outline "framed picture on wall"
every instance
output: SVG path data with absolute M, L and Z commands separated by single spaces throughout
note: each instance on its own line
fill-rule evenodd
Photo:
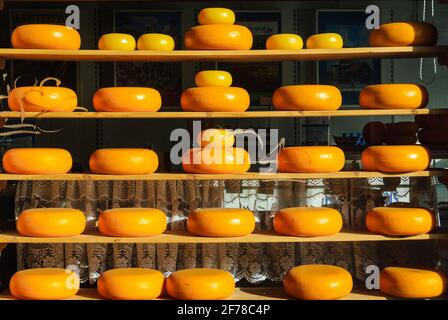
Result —
M 337 87 L 342 91 L 343 99 L 343 105 L 347 107 L 359 105 L 359 94 L 362 88 L 371 84 L 376 84 L 381 82 L 381 65 L 379 60 L 364 60 L 346 60 L 320 61 L 318 64 L 317 77 L 318 83 L 333 85 Z M 317 10 L 316 15 L 316 28 L 317 33 L 323 33 L 332 32 L 340 34 L 343 38 L 344 42 L 344 47 L 368 47 L 369 31 L 365 26 L 366 15 L 364 10 Z

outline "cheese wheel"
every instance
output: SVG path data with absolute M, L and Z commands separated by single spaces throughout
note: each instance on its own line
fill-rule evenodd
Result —
M 428 94 L 426 88 L 420 85 L 408 84 L 382 84 L 378 85 L 373 85 L 365 87 L 361 90 L 359 102 L 361 107 L 365 109 L 416 109 L 425 107 L 428 102 Z
M 162 102 L 160 93 L 155 89 L 143 87 L 109 87 L 107 88 L 102 88 L 95 92 L 93 99 L 93 105 L 95 110 L 99 112 L 157 112 L 161 107 Z
M 209 25 L 218 24 L 233 25 L 236 19 L 235 14 L 232 10 L 224 8 L 204 8 L 199 12 L 198 17 L 198 21 L 200 25 Z
M 181 96 L 181 106 L 184 111 L 205 112 L 244 112 L 249 108 L 250 102 L 250 98 L 248 93 L 245 89 L 237 87 L 197 87 L 193 88 L 190 88 L 184 91 Z
M 244 26 L 238 25 L 214 24 L 204 25 L 192 27 L 185 35 L 185 47 L 189 50 L 250 50 L 253 43 L 253 39 L 251 31 Z
M 98 48 L 101 50 L 114 50 L 127 51 L 131 51 L 135 50 L 136 46 L 136 42 L 133 36 L 128 34 L 120 33 L 108 33 L 110 34 L 105 34 L 100 37 L 98 44 Z
M 16 148 L 10 149 L 4 154 L 2 161 L 4 170 L 8 173 L 17 174 L 63 174 L 69 172 L 72 166 L 72 159 L 70 153 L 64 149 L 52 148 Z
M 294 85 L 290 86 L 284 86 L 276 89 L 273 95 L 273 104 L 277 110 L 292 111 L 315 111 L 336 110 L 340 108 L 342 104 L 342 95 L 338 88 L 328 85 Z
M 74 111 L 78 104 L 76 93 L 71 89 L 63 87 L 41 86 L 27 86 L 23 87 L 18 87 L 11 90 L 8 96 L 8 106 L 12 111 L 39 112 L 70 112 Z
M 340 148 L 332 146 L 299 146 L 297 147 L 288 147 L 281 150 L 278 157 L 278 167 L 280 172 L 293 173 L 313 173 L 336 172 L 340 171 L 345 166 L 345 158 L 344 153 Z
M 269 37 L 266 42 L 266 49 L 271 50 L 276 50 L 280 49 L 287 50 L 293 50 L 302 49 L 303 47 L 303 41 L 301 37 L 299 35 L 295 34 L 277 34 Z
M 316 34 L 309 37 L 306 42 L 306 48 L 309 49 L 338 49 L 343 47 L 343 39 L 340 34 L 334 33 L 322 33 L 320 34 Z
M 383 47 L 406 46 L 433 46 L 437 44 L 438 33 L 435 26 L 426 22 L 394 22 L 394 23 L 381 24 L 379 29 L 375 29 L 370 32 L 369 40 L 370 46 Z
M 286 274 L 283 280 L 283 286 L 286 293 L 295 298 L 305 300 L 335 300 L 343 297 L 349 294 L 353 287 L 353 281 L 350 273 L 344 269 L 336 266 L 328 265 L 316 265 L 303 265 L 292 268 Z
M 380 145 L 384 143 L 386 139 L 386 125 L 382 122 L 377 121 L 373 121 L 368 123 L 363 127 L 363 137 L 367 144 L 370 145 Z
M 157 270 L 141 268 L 120 268 L 106 271 L 101 274 L 97 282 L 97 290 L 100 295 L 106 299 L 119 300 L 150 300 L 159 297 L 163 292 L 165 279 L 162 273 Z
M 253 213 L 246 209 L 220 208 L 205 208 L 203 209 L 197 209 L 190 213 L 188 217 L 187 224 L 188 232 L 192 234 L 200 236 L 219 237 L 235 237 L 248 235 L 254 231 L 255 227 L 255 219 Z
M 429 151 L 425 147 L 417 145 L 410 145 L 404 146 L 371 146 L 364 150 L 361 157 L 361 162 L 364 170 L 369 171 L 375 171 L 397 173 L 420 171 L 427 169 L 429 165 L 431 156 Z
M 425 128 L 420 130 L 418 134 L 418 140 L 421 144 L 428 145 L 443 145 L 448 144 L 448 127 L 444 127 L 446 128 Z
M 98 228 L 101 233 L 108 236 L 121 237 L 142 237 L 158 235 L 163 233 L 166 229 L 167 224 L 165 215 L 161 210 L 149 208 L 116 208 L 107 210 L 101 212 L 98 219 Z
M 231 87 L 233 79 L 230 73 L 225 71 L 215 70 L 204 70 L 206 71 L 201 71 L 196 74 L 195 79 L 195 83 L 197 87 Z
M 202 268 L 194 268 L 192 269 L 187 269 L 174 272 L 166 279 L 166 289 L 169 296 L 176 299 L 185 300 L 218 300 L 227 298 L 232 295 L 235 289 L 235 282 L 232 275 L 226 271 L 216 269 Z
M 11 36 L 12 47 L 18 49 L 49 49 L 72 50 L 78 50 L 81 45 L 81 37 L 77 30 L 72 28 L 60 25 L 42 24 L 29 24 L 27 25 L 22 25 L 14 29 Z
M 92 173 L 103 174 L 129 175 L 134 174 L 149 174 L 153 173 L 157 170 L 159 163 L 157 154 L 153 151 L 148 149 L 130 148 L 112 148 L 108 149 L 99 149 L 93 152 L 89 160 L 89 166 Z
M 60 268 L 36 268 L 32 269 L 22 270 L 15 273 L 12 277 L 9 285 L 11 294 L 16 298 L 26 300 L 61 300 L 71 298 L 78 293 L 80 281 L 79 277 L 76 272 Z
M 22 236 L 37 237 L 67 237 L 79 235 L 84 231 L 86 224 L 86 219 L 83 212 L 77 209 L 65 208 L 36 208 L 23 211 L 19 216 L 16 223 L 17 230 Z
M 421 299 L 438 297 L 446 291 L 447 285 L 447 281 L 446 277 L 442 272 L 430 270 L 398 267 L 387 267 L 380 272 L 380 290 L 385 294 L 401 298 L 413 299 L 416 298 Z
M 208 146 L 211 147 L 216 147 L 220 148 L 225 147 L 232 147 L 235 142 L 235 136 L 233 130 L 227 129 L 221 129 L 209 128 L 211 129 L 202 130 L 199 134 L 197 138 L 197 142 L 200 147 L 204 148 Z
M 250 164 L 251 164 L 249 155 L 246 150 L 239 148 L 205 148 L 192 148 L 182 155 L 182 167 L 187 173 L 206 174 L 239 174 L 247 172 L 250 168 Z
M 321 207 L 296 207 L 283 209 L 276 213 L 273 220 L 273 226 L 275 231 L 280 234 L 289 236 L 308 237 L 333 235 L 339 232 L 342 228 L 343 222 L 341 214 L 336 209 Z
M 175 47 L 175 43 L 173 38 L 169 35 L 157 33 L 147 33 L 149 34 L 144 34 L 140 36 L 137 42 L 137 50 L 146 50 L 167 51 L 173 51 Z

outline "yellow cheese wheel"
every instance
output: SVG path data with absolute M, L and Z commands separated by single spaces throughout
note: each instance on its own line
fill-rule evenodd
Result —
M 197 87 L 193 88 L 190 88 L 184 91 L 181 96 L 181 106 L 184 111 L 207 112 L 244 112 L 249 108 L 250 102 L 250 98 L 248 93 L 245 89 L 237 87 Z
M 283 280 L 284 289 L 288 295 L 298 299 L 307 300 L 335 300 L 343 297 L 349 294 L 353 287 L 353 281 L 349 272 L 342 268 L 330 265 L 319 265 L 303 265 L 295 267 L 288 271 Z
M 216 269 L 202 268 L 195 268 L 191 269 L 187 269 L 174 272 L 166 279 L 166 289 L 169 296 L 176 299 L 187 300 L 218 300 L 228 298 L 235 291 L 235 282 L 232 275 L 226 271 Z
M 130 148 L 111 148 L 109 149 L 99 149 L 93 152 L 89 160 L 89 165 L 91 172 L 99 174 L 114 174 L 118 175 L 135 174 L 150 174 L 156 171 L 159 163 L 157 154 L 153 151 L 148 149 Z
M 22 235 L 32 237 L 68 237 L 78 235 L 84 231 L 86 224 L 86 219 L 83 212 L 77 209 L 65 208 L 36 208 L 23 211 L 19 216 L 16 223 L 17 231 Z
M 336 110 L 340 108 L 342 104 L 342 96 L 340 90 L 334 86 L 326 85 L 292 85 L 290 86 L 284 86 L 277 89 L 273 95 L 273 104 L 277 110 L 292 111 L 315 111 Z
M 361 162 L 364 170 L 369 171 L 376 171 L 398 173 L 421 171 L 427 169 L 430 163 L 431 155 L 429 151 L 425 147 L 417 145 L 405 145 L 401 146 L 371 146 L 364 150 L 361 157 Z
M 322 33 L 320 34 L 316 34 L 309 37 L 306 42 L 306 48 L 309 49 L 338 49 L 343 47 L 343 39 L 340 34 L 334 33 Z
M 379 85 L 373 85 L 365 87 L 361 90 L 359 102 L 361 107 L 365 109 L 413 109 L 422 108 L 426 106 L 428 102 L 428 94 L 426 88 L 420 85 L 408 84 L 381 84 Z
M 299 146 L 297 147 L 287 147 L 281 150 L 278 157 L 278 165 L 279 171 L 289 173 L 313 173 L 336 172 L 340 171 L 345 166 L 345 158 L 344 153 L 340 148 L 332 146 Z
M 187 224 L 188 232 L 199 236 L 222 237 L 231 237 L 244 236 L 253 232 L 255 228 L 255 219 L 253 213 L 246 209 L 222 208 L 206 208 L 202 209 L 197 209 L 190 213 L 188 217 Z
M 8 96 L 8 106 L 13 111 L 38 112 L 70 112 L 74 111 L 78 104 L 76 93 L 72 90 L 64 87 L 42 86 L 27 86 L 23 87 L 18 87 L 11 90 Z
M 155 89 L 143 87 L 109 87 L 107 88 L 102 88 L 95 92 L 93 99 L 93 105 L 95 110 L 99 112 L 157 112 L 161 107 L 162 101 L 160 93 Z
M 116 208 L 107 210 L 101 212 L 98 219 L 98 228 L 101 233 L 108 236 L 121 237 L 141 237 L 158 235 L 163 233 L 166 229 L 167 224 L 165 215 L 161 210 L 150 208 Z
M 336 209 L 321 207 L 296 207 L 279 210 L 275 215 L 273 221 L 273 226 L 275 231 L 280 234 L 290 236 L 300 236 L 304 237 L 325 236 L 338 233 L 342 229 L 343 222 L 341 214 Z
M 302 49 L 303 47 L 303 41 L 301 37 L 299 35 L 295 34 L 277 34 L 269 37 L 266 42 L 266 49 L 271 50 L 283 49 L 284 50 L 291 50 Z
M 380 272 L 380 291 L 388 295 L 403 298 L 411 299 L 418 298 L 420 299 L 437 297 L 441 295 L 446 291 L 447 285 L 446 277 L 442 272 L 430 270 L 398 267 L 387 267 Z
M 235 136 L 233 130 L 227 129 L 221 129 L 209 128 L 211 129 L 202 130 L 199 134 L 197 138 L 197 142 L 199 146 L 203 148 L 208 146 L 209 147 L 220 147 L 218 148 L 227 147 L 232 147 L 235 142 Z
M 26 300 L 59 300 L 71 298 L 78 293 L 80 281 L 79 277 L 75 272 L 61 268 L 36 268 L 34 269 L 21 270 L 15 273 L 12 277 L 9 285 L 11 294 L 16 298 Z
M 108 33 L 110 34 L 105 34 L 100 37 L 98 44 L 98 48 L 101 50 L 114 50 L 127 51 L 131 51 L 135 50 L 136 46 L 136 42 L 133 36 L 128 34 L 120 33 Z
M 9 149 L 3 156 L 2 162 L 3 164 L 3 168 L 7 173 L 18 174 L 63 174 L 69 172 L 72 166 L 72 159 L 70 153 L 64 149 L 52 148 L 15 148 L 13 149 Z
M 233 25 L 236 19 L 235 14 L 232 10 L 224 8 L 204 8 L 199 12 L 198 17 L 198 21 L 200 25 L 209 25 L 218 24 Z
M 40 24 L 30 24 L 26 25 L 22 25 L 14 29 L 11 36 L 12 47 L 18 49 L 49 49 L 72 50 L 78 50 L 81 45 L 81 37 L 77 30 L 62 25 Z
M 217 70 L 204 70 L 206 71 L 201 71 L 196 74 L 195 79 L 195 83 L 197 87 L 231 87 L 233 79 L 230 73 L 225 71 Z
M 185 34 L 185 47 L 189 50 L 247 50 L 251 49 L 253 42 L 252 32 L 244 26 L 238 25 L 214 24 L 202 25 L 193 27 Z
M 369 43 L 370 41 L 370 46 L 389 47 L 398 46 L 434 46 L 437 42 L 438 33 L 435 26 L 426 22 L 394 22 L 392 23 L 382 24 L 379 29 L 375 29 L 370 32 Z
M 100 295 L 105 298 L 115 300 L 150 300 L 159 297 L 163 292 L 165 279 L 162 273 L 157 270 L 141 268 L 120 268 L 106 271 L 101 274 L 97 282 L 97 290 Z
M 169 35 L 157 33 L 147 33 L 149 34 L 144 34 L 140 36 L 137 42 L 137 50 L 147 50 L 168 51 L 173 51 L 175 47 L 175 43 L 173 38 Z
M 378 207 L 377 207 L 367 212 L 366 219 L 366 225 L 369 231 L 376 234 L 379 234 L 395 236 L 410 236 L 428 233 L 434 228 L 435 220 L 433 213 L 427 209 L 419 208 Z

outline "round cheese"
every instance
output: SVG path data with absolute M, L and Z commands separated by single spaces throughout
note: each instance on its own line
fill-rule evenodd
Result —
M 27 86 L 23 87 L 18 87 L 11 90 L 8 96 L 8 105 L 11 110 L 19 112 L 21 111 L 30 112 L 70 112 L 74 111 L 78 104 L 76 93 L 71 89 L 63 87 L 41 86 Z
M 288 111 L 333 111 L 339 109 L 342 104 L 342 95 L 337 87 L 326 85 L 292 85 L 290 86 L 284 86 L 276 89 L 273 95 L 273 104 L 277 110 Z
M 320 34 L 316 34 L 309 37 L 306 42 L 306 48 L 309 49 L 339 49 L 343 47 L 343 39 L 340 34 L 334 33 L 322 33 Z
M 3 168 L 7 173 L 18 174 L 63 174 L 69 172 L 72 166 L 72 159 L 70 153 L 64 149 L 52 148 L 15 148 L 13 149 L 9 149 L 3 156 Z
M 109 87 L 107 88 L 102 88 L 95 92 L 93 99 L 93 105 L 95 110 L 99 112 L 157 112 L 161 107 L 162 101 L 160 93 L 155 89 L 143 87 Z
M 225 71 L 215 70 L 204 70 L 206 71 L 201 71 L 196 74 L 195 79 L 195 83 L 197 87 L 231 87 L 233 79 L 230 73 Z
M 169 35 L 157 33 L 147 33 L 149 34 L 144 34 L 140 36 L 137 42 L 137 50 L 145 50 L 166 51 L 173 51 L 175 47 L 175 42 L 173 38 Z
M 292 173 L 313 173 L 336 172 L 340 171 L 345 166 L 345 158 L 344 153 L 340 148 L 332 146 L 299 146 L 297 147 L 287 147 L 281 150 L 278 157 L 278 167 L 281 172 Z
M 248 110 L 250 103 L 250 98 L 248 93 L 245 89 L 237 87 L 197 87 L 193 88 L 190 88 L 184 91 L 181 96 L 181 106 L 184 111 L 205 112 L 242 112 Z
M 370 32 L 369 42 L 371 46 L 385 47 L 408 46 L 433 46 L 437 43 L 438 33 L 435 26 L 426 22 L 394 22 L 392 23 L 382 24 L 379 29 L 375 29 Z
M 232 147 L 235 142 L 235 136 L 233 130 L 225 129 L 221 129 L 209 128 L 211 129 L 202 130 L 199 134 L 197 138 L 197 142 L 200 147 L 204 148 L 208 146 L 209 147 L 221 148 L 226 147 Z
M 428 102 L 428 94 L 426 88 L 420 85 L 408 84 L 383 84 L 379 85 L 373 85 L 365 87 L 361 90 L 359 102 L 361 107 L 365 109 L 416 109 L 425 107 Z
M 188 50 L 250 50 L 253 43 L 253 39 L 251 31 L 244 26 L 239 25 L 217 24 L 211 24 L 209 25 L 204 25 L 192 27 L 185 35 L 185 48 Z
M 303 47 L 303 41 L 301 37 L 299 35 L 295 34 L 277 34 L 269 37 L 266 42 L 266 49 L 271 50 L 295 50 L 302 49 Z
M 108 33 L 110 34 L 105 34 L 100 37 L 98 44 L 98 48 L 101 50 L 114 50 L 127 51 L 131 51 L 135 50 L 136 46 L 136 42 L 133 36 L 128 34 L 118 33 Z
M 26 25 L 22 25 L 14 29 L 11 36 L 12 47 L 18 49 L 48 49 L 71 50 L 78 50 L 81 45 L 81 37 L 77 30 L 62 25 L 42 24 L 30 24 Z
M 198 20 L 200 25 L 211 25 L 218 24 L 233 25 L 236 19 L 235 14 L 232 10 L 224 8 L 204 8 L 199 12 L 198 16 Z

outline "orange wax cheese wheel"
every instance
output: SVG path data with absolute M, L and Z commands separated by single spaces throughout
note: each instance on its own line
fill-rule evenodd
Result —
M 140 36 L 137 42 L 137 50 L 146 50 L 167 51 L 173 51 L 175 47 L 175 43 L 173 38 L 169 35 L 157 33 L 149 33 Z
M 105 235 L 119 237 L 137 237 L 152 236 L 162 234 L 166 229 L 166 216 L 161 210 L 149 208 L 116 208 L 102 211 L 98 219 L 98 227 L 100 232 Z
M 280 210 L 275 214 L 273 222 L 274 230 L 280 234 L 290 236 L 301 236 L 305 237 L 324 236 L 335 234 L 341 230 L 343 223 L 341 214 L 336 209 L 321 207 L 322 208 L 312 207 L 296 207 L 294 208 L 288 208 Z
M 209 25 L 202 25 L 193 27 L 185 34 L 185 47 L 189 50 L 250 50 L 253 43 L 253 39 L 251 31 L 244 26 L 239 25 L 217 24 L 211 24 Z
M 98 44 L 98 48 L 101 50 L 114 50 L 127 51 L 131 51 L 135 50 L 136 46 L 136 42 L 133 36 L 128 34 L 120 33 L 108 33 L 110 34 L 105 34 L 100 37 Z
M 99 174 L 115 174 L 119 175 L 134 174 L 150 174 L 156 171 L 159 163 L 157 154 L 153 151 L 148 149 L 130 148 L 111 148 L 109 149 L 99 149 L 93 152 L 89 160 L 89 165 L 91 172 Z
M 99 278 L 97 284 L 97 291 L 102 297 L 113 300 L 149 300 L 157 298 L 162 294 L 164 286 L 164 276 L 160 271 L 151 269 L 141 268 L 121 268 L 117 269 L 113 269 L 103 272 Z
M 376 171 L 396 173 L 420 171 L 427 169 L 429 165 L 431 156 L 429 151 L 425 147 L 416 145 L 404 145 L 400 146 L 372 146 L 365 149 L 362 154 L 361 161 L 364 170 L 369 171 Z
M 211 147 L 220 147 L 218 148 L 227 147 L 232 147 L 235 142 L 235 136 L 233 130 L 225 129 L 221 129 L 209 128 L 211 129 L 202 130 L 199 134 L 197 140 L 198 145 L 204 148 L 208 146 Z
M 433 229 L 435 221 L 434 220 L 434 216 L 429 210 L 421 208 L 376 207 L 369 211 L 366 216 L 366 225 L 369 231 L 376 234 L 379 234 L 395 236 L 410 236 L 424 234 L 428 233 Z
M 342 103 L 342 96 L 340 90 L 334 86 L 326 85 L 292 85 L 290 86 L 284 86 L 277 89 L 273 95 L 273 104 L 277 110 L 290 111 L 315 111 L 336 110 L 340 108 Z
M 72 28 L 60 25 L 42 24 L 29 24 L 27 25 L 22 25 L 14 29 L 11 36 L 12 47 L 18 49 L 49 49 L 72 50 L 78 50 L 81 45 L 81 37 L 77 30 Z
M 254 231 L 255 225 L 255 219 L 253 213 L 246 209 L 222 208 L 205 208 L 203 209 L 197 209 L 188 215 L 187 226 L 188 232 L 199 236 L 222 237 L 235 237 L 248 235 Z
M 216 269 L 204 268 L 194 268 L 192 269 L 186 269 L 174 272 L 166 280 L 166 289 L 169 296 L 176 299 L 185 300 L 218 300 L 227 298 L 232 295 L 235 289 L 235 282 L 232 275 L 226 271 Z
M 224 8 L 204 8 L 199 12 L 198 17 L 198 21 L 200 25 L 211 25 L 218 24 L 233 25 L 236 19 L 235 14 L 232 10 Z
M 336 172 L 340 171 L 344 167 L 345 161 L 344 153 L 340 148 L 332 146 L 299 146 L 297 147 L 288 147 L 281 150 L 278 159 L 278 167 L 281 172 L 290 173 L 313 173 Z
M 340 34 L 334 33 L 322 33 L 320 34 L 316 34 L 309 37 L 306 42 L 306 48 L 309 49 L 338 49 L 343 47 L 343 39 Z
M 410 299 L 417 298 L 421 299 L 438 297 L 446 291 L 447 283 L 446 276 L 441 272 L 431 270 L 397 267 L 387 267 L 380 272 L 380 290 L 385 294 L 397 297 Z
M 381 24 L 379 29 L 375 29 L 370 32 L 369 42 L 371 46 L 383 47 L 406 46 L 433 46 L 437 43 L 438 33 L 435 26 L 426 22 L 394 22 L 394 23 Z
M 19 216 L 16 223 L 17 231 L 22 235 L 32 237 L 68 237 L 78 235 L 84 231 L 86 224 L 86 219 L 82 211 L 76 209 L 66 208 L 36 208 L 23 211 Z
M 330 265 L 319 265 L 303 265 L 295 267 L 288 271 L 283 280 L 284 289 L 287 294 L 295 298 L 305 300 L 335 300 L 343 297 L 349 294 L 353 287 L 353 281 L 349 272 L 342 268 Z
M 62 268 L 36 268 L 34 269 L 30 269 L 18 271 L 12 277 L 9 285 L 11 294 L 16 298 L 26 300 L 60 300 L 70 298 L 77 294 L 79 288 L 80 280 L 78 275 L 74 271 L 70 271 Z
M 23 87 L 18 87 L 11 90 L 8 96 L 8 106 L 13 111 L 38 112 L 70 112 L 74 111 L 78 103 L 76 93 L 71 89 L 63 87 L 41 86 L 27 86 Z
M 93 105 L 95 110 L 99 112 L 157 112 L 161 107 L 162 102 L 160 93 L 156 89 L 141 87 L 109 87 L 107 88 L 102 88 L 95 92 L 93 99 Z
M 295 34 L 277 34 L 269 37 L 266 42 L 266 49 L 271 50 L 276 50 L 280 49 L 287 50 L 291 50 L 302 49 L 303 47 L 303 41 L 301 37 L 299 35 Z
M 190 88 L 184 91 L 181 96 L 181 106 L 184 111 L 205 112 L 244 112 L 249 108 L 250 102 L 250 98 L 248 93 L 245 89 L 237 87 L 197 87 L 193 88 Z
M 187 173 L 208 174 L 238 174 L 247 172 L 250 168 L 250 158 L 248 152 L 241 148 L 218 148 L 209 147 L 205 148 L 193 148 L 188 150 L 182 157 L 182 167 Z
M 196 74 L 195 79 L 195 83 L 197 87 L 231 87 L 233 79 L 230 73 L 225 71 L 215 70 L 204 70 L 206 71 L 201 71 Z
M 19 174 L 63 174 L 69 172 L 72 166 L 72 159 L 70 153 L 64 149 L 52 148 L 13 148 L 15 149 L 10 149 L 4 154 L 2 162 L 4 170 L 8 173 Z
M 408 84 L 383 84 L 379 85 L 373 85 L 365 87 L 361 90 L 359 101 L 361 107 L 367 109 L 416 109 L 425 107 L 428 102 L 428 94 L 426 88 L 420 85 Z

